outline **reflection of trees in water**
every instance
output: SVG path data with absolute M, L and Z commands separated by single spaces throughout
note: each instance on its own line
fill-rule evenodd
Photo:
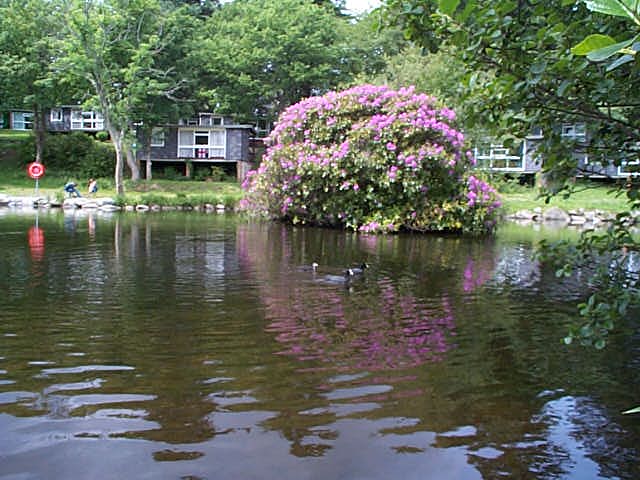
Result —
M 405 455 L 434 454 L 430 449 L 455 449 L 487 478 L 497 478 L 502 471 L 514 478 L 554 478 L 595 461 L 602 474 L 632 479 L 634 445 L 630 427 L 612 413 L 634 404 L 633 395 L 621 402 L 618 383 L 637 386 L 637 366 L 628 366 L 636 352 L 608 350 L 599 356 L 567 350 L 558 342 L 564 328 L 549 327 L 556 320 L 546 301 L 554 285 L 531 259 L 527 247 L 451 238 L 353 236 L 338 232 L 239 225 L 235 236 L 225 240 L 198 229 L 162 232 L 162 217 L 122 217 L 122 221 L 97 224 L 95 243 L 90 242 L 82 222 L 74 237 L 66 250 L 51 242 L 44 260 L 51 283 L 39 306 L 60 298 L 80 271 L 84 287 L 70 299 L 92 308 L 63 329 L 47 315 L 30 315 L 23 327 L 30 335 L 25 357 L 40 359 L 48 345 L 63 341 L 75 343 L 66 350 L 52 347 L 51 359 L 68 366 L 85 362 L 135 366 L 134 372 L 100 372 L 105 381 L 91 393 L 156 395 L 155 400 L 125 402 L 120 406 L 137 415 L 118 427 L 122 435 L 177 444 L 205 441 L 232 432 L 276 431 L 287 439 L 292 456 L 324 456 L 345 438 L 345 418 L 381 442 L 393 436 L 395 449 Z M 327 265 L 346 266 L 365 260 L 373 265 L 370 274 L 350 287 L 318 281 Z M 18 382 L 9 389 L 42 392 L 54 380 L 32 377 L 33 372 L 6 353 L 2 365 Z M 14 281 L 28 272 L 28 250 L 25 245 L 24 258 L 0 261 Z M 596 384 L 602 400 L 564 402 L 563 397 L 592 391 Z M 73 254 L 81 238 L 96 250 L 77 265 Z M 317 277 L 294 268 L 321 259 L 323 264 Z M 536 398 L 541 389 L 562 387 L 567 392 Z M 77 411 L 90 416 L 106 406 L 88 405 Z M 85 358 L 64 357 L 68 350 L 87 352 Z M 47 226 L 47 243 L 58 230 Z M 19 303 L 26 310 L 33 295 Z M 74 375 L 55 382 L 78 381 Z M 53 280 L 56 269 L 62 272 L 61 280 Z M 602 377 L 612 392 L 603 392 Z M 422 441 L 427 436 L 435 437 L 434 444 Z

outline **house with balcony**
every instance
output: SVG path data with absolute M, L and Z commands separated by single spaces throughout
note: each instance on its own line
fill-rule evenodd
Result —
M 203 112 L 190 118 L 181 120 L 174 124 L 169 124 L 153 128 L 149 149 L 137 148 L 137 157 L 149 177 L 152 171 L 157 171 L 170 167 L 189 177 L 196 171 L 216 166 L 221 167 L 228 174 L 242 180 L 251 166 L 254 156 L 253 142 L 254 126 L 234 122 L 232 117 Z
M 544 137 L 544 131 L 537 126 L 520 144 L 516 149 L 511 150 L 498 143 L 488 142 L 475 147 L 474 152 L 477 163 L 476 168 L 495 172 L 508 173 L 526 176 L 534 174 L 542 170 L 543 159 L 537 150 Z M 585 122 L 563 123 L 557 127 L 562 138 L 575 144 L 575 148 L 571 155 L 577 160 L 577 169 L 576 176 L 592 178 L 622 178 L 638 174 L 631 171 L 631 164 L 624 164 L 620 166 L 600 162 L 590 157 L 586 151 L 591 139 Z

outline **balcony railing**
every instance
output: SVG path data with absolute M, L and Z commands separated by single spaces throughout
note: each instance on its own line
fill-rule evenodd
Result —
M 518 155 L 510 155 L 508 149 L 497 145 L 490 148 L 476 149 L 475 154 L 476 162 L 477 160 L 476 168 L 501 171 L 524 171 L 525 167 L 524 158 Z
M 225 159 L 225 147 L 217 147 L 197 145 L 180 145 L 178 151 L 178 155 L 180 158 L 197 159 Z

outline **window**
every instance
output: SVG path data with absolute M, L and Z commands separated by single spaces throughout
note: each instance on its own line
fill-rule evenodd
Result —
M 53 122 L 62 122 L 63 118 L 62 109 L 58 108 L 52 108 L 50 112 L 50 121 Z
M 198 120 L 198 126 L 223 126 L 223 118 L 220 116 L 215 116 L 209 113 L 200 113 Z
M 225 158 L 226 131 L 222 129 L 208 130 L 202 130 L 180 129 L 178 133 L 178 156 L 181 158 L 197 158 L 201 159 L 214 158 Z
M 531 132 L 530 136 L 533 137 L 538 138 L 542 138 L 543 136 L 543 131 L 541 127 L 534 127 L 531 131 Z
M 71 115 L 71 130 L 104 130 L 104 120 L 101 114 L 97 112 L 91 111 L 72 110 Z
M 194 145 L 208 145 L 209 143 L 209 131 L 195 131 L 194 134 Z
M 159 128 L 153 128 L 152 131 L 150 145 L 153 147 L 164 147 L 165 145 L 165 132 L 163 129 Z
M 11 124 L 13 130 L 28 130 L 33 129 L 33 112 L 12 112 L 12 120 Z
M 586 133 L 586 127 L 584 123 L 578 123 L 574 124 L 562 124 L 562 130 L 561 135 L 564 137 L 569 137 L 573 138 L 578 137 L 585 137 Z

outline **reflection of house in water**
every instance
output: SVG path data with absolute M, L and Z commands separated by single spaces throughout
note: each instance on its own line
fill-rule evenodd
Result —
M 175 235 L 176 280 L 189 278 L 191 282 L 198 277 L 201 281 L 200 285 L 206 292 L 206 296 L 209 300 L 216 299 L 222 300 L 224 296 L 225 280 L 225 269 L 236 270 L 237 261 L 235 257 L 235 248 L 226 248 L 224 236 L 202 237 L 196 237 L 189 235 Z
M 515 245 L 511 246 L 505 246 L 499 253 L 494 275 L 494 282 L 501 285 L 507 285 L 524 289 L 533 287 L 540 282 L 541 276 L 539 262 L 533 259 L 530 248 L 526 248 L 520 245 Z
M 496 268 L 492 282 L 493 288 L 500 290 L 508 290 L 517 295 L 541 295 L 547 298 L 563 301 L 582 297 L 586 292 L 586 280 L 588 276 L 577 274 L 570 278 L 560 279 L 556 278 L 554 268 L 545 266 L 535 259 L 533 251 L 529 245 L 512 244 L 503 246 L 497 253 Z

